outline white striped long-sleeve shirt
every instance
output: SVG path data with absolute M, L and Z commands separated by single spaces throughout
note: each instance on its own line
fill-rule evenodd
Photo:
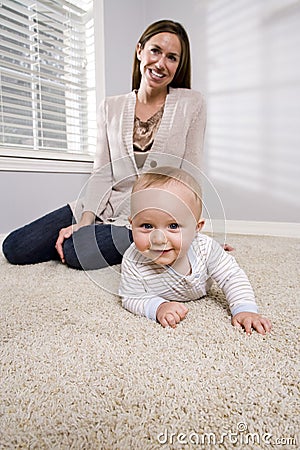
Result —
M 136 248 L 134 243 L 128 248 L 123 257 L 121 269 L 121 282 L 119 291 L 123 307 L 135 314 L 145 316 L 156 321 L 156 312 L 159 305 L 167 301 L 187 301 L 200 299 L 206 295 L 208 279 L 214 279 L 224 292 L 233 316 L 241 311 L 257 312 L 257 306 L 255 300 L 254 293 L 248 278 L 245 273 L 239 266 L 233 256 L 229 254 L 213 239 L 205 235 L 198 233 L 189 248 L 188 255 L 191 267 L 191 274 L 184 276 L 174 271 L 171 266 L 161 266 L 143 256 Z

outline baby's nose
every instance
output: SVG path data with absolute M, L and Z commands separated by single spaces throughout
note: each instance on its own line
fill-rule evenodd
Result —
M 151 245 L 157 245 L 166 243 L 167 241 L 166 237 L 163 231 L 158 229 L 154 230 L 153 230 L 150 235 L 150 241 Z

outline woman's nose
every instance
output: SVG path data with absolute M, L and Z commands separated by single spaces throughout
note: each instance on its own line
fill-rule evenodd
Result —
M 163 231 L 158 229 L 154 230 L 153 230 L 150 235 L 150 241 L 151 245 L 158 245 L 165 244 L 167 241 L 166 237 Z
M 159 69 L 163 69 L 165 66 L 165 56 L 161 55 L 159 59 L 158 59 L 156 63 L 156 67 Z

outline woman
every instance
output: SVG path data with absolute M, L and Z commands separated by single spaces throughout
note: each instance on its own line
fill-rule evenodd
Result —
M 76 204 L 67 205 L 11 233 L 3 243 L 3 251 L 8 261 L 14 264 L 32 264 L 60 258 L 62 262 L 73 268 L 89 270 L 120 263 L 124 252 L 132 241 L 131 233 L 126 226 L 129 209 L 127 201 L 134 181 L 140 173 L 158 165 L 172 164 L 181 167 L 187 162 L 200 169 L 206 119 L 206 109 L 202 94 L 191 90 L 191 69 L 189 39 L 181 24 L 168 20 L 161 20 L 149 26 L 142 35 L 136 47 L 132 79 L 132 91 L 128 94 L 106 98 L 99 107 L 98 126 L 98 140 L 93 172 L 88 183 L 85 194 Z

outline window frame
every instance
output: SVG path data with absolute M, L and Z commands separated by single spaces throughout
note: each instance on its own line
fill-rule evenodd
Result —
M 30 150 L 26 148 L 16 147 L 14 149 L 2 147 L 0 150 L 0 171 L 23 172 L 76 173 L 90 173 L 91 171 L 94 158 L 94 154 L 73 153 L 65 151 L 58 152 L 42 150 L 43 151 Z M 104 23 L 103 0 L 93 0 L 94 37 L 95 41 L 94 47 L 95 57 L 95 73 L 97 81 L 96 86 L 96 104 L 97 106 L 104 97 L 105 93 L 104 47 Z

